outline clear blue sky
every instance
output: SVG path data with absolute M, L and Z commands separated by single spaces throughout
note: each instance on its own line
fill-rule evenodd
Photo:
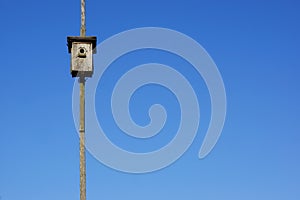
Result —
M 103 199 L 160 200 L 166 199 L 245 200 L 249 199 L 296 200 L 300 199 L 300 125 L 299 121 L 300 105 L 300 53 L 300 4 L 297 0 L 273 1 L 204 1 L 200 0 L 182 1 L 161 0 L 143 1 L 103 1 L 87 0 L 87 35 L 97 35 L 99 43 L 115 34 L 133 28 L 151 26 L 170 28 L 185 33 L 200 43 L 209 53 L 217 65 L 223 78 L 227 94 L 228 108 L 226 122 L 221 138 L 212 152 L 203 160 L 198 160 L 198 152 L 208 125 L 209 115 L 209 98 L 202 81 L 200 80 L 197 94 L 200 99 L 202 119 L 198 135 L 189 150 L 174 164 L 162 170 L 153 173 L 137 175 L 124 173 L 109 169 L 87 153 L 87 196 L 89 200 Z M 78 139 L 72 116 L 72 89 L 74 82 L 69 73 L 69 56 L 66 45 L 66 36 L 79 34 L 80 13 L 79 0 L 23 1 L 0 0 L 0 25 L 1 43 L 0 54 L 2 75 L 0 81 L 1 88 L 0 109 L 0 200 L 7 200 L 48 200 L 79 199 L 79 170 Z M 171 98 L 168 92 L 165 97 L 160 95 L 159 88 L 153 87 L 137 93 L 132 103 L 137 103 L 135 110 L 146 111 L 145 106 L 137 102 L 148 92 L 158 98 Z M 126 63 L 139 59 L 147 61 L 148 56 L 156 52 L 143 52 L 127 59 Z M 128 150 L 140 151 L 138 144 L 134 149 L 129 140 L 114 141 Z M 101 99 L 101 93 L 111 86 L 103 84 L 99 88 L 97 99 Z M 172 130 L 178 126 L 177 118 L 173 117 L 168 128 Z M 147 118 L 139 118 L 139 113 L 133 112 L 133 117 L 140 120 L 141 124 L 147 122 Z M 173 62 L 171 57 L 160 55 L 163 62 Z M 102 106 L 99 101 L 96 106 L 99 110 L 98 115 L 104 115 Z M 176 109 L 169 105 L 170 112 L 177 116 Z M 108 125 L 109 115 L 105 127 L 110 130 L 117 129 Z M 164 142 L 173 137 L 165 133 Z M 113 140 L 115 134 L 113 130 L 109 137 Z

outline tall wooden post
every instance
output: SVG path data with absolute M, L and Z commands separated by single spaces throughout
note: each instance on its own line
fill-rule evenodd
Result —
M 80 90 L 80 126 L 79 130 L 80 134 L 80 200 L 86 200 L 86 168 L 85 147 L 85 78 L 82 74 L 79 78 Z M 81 23 L 80 36 L 85 38 L 86 34 L 85 11 L 85 0 L 81 0 Z
M 79 77 L 80 93 L 80 122 L 79 126 L 80 144 L 80 149 L 79 147 L 80 155 L 80 200 L 86 200 L 86 169 L 85 146 L 85 83 L 87 77 L 92 77 L 93 73 L 93 56 L 96 52 L 97 36 L 92 36 L 86 37 L 86 23 L 85 0 L 81 0 L 81 21 L 80 36 L 67 36 L 68 47 L 68 51 L 71 55 L 71 70 L 70 70 L 72 77 Z

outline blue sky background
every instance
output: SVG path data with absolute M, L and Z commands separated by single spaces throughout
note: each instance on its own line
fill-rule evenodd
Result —
M 157 172 L 139 175 L 123 173 L 108 168 L 87 153 L 87 196 L 88 200 L 99 199 L 174 199 L 239 200 L 268 199 L 277 200 L 281 199 L 298 200 L 300 196 L 300 127 L 299 123 L 300 103 L 300 57 L 300 3 L 294 0 L 276 1 L 161 1 L 157 0 L 147 1 L 103 1 L 87 0 L 87 35 L 97 35 L 100 42 L 119 32 L 138 27 L 153 26 L 169 28 L 185 33 L 200 43 L 209 53 L 219 68 L 225 84 L 228 103 L 227 119 L 221 138 L 212 152 L 203 160 L 198 160 L 198 152 L 209 122 L 210 106 L 209 97 L 201 77 L 183 70 L 183 73 L 189 74 L 200 101 L 202 121 L 196 139 L 185 155 L 171 166 Z M 72 116 L 72 89 L 74 81 L 69 74 L 69 55 L 67 51 L 66 40 L 67 35 L 78 35 L 80 27 L 80 4 L 78 0 L 26 1 L 0 0 L 1 47 L 0 51 L 2 75 L 0 81 L 1 89 L 0 108 L 1 112 L 0 155 L 0 200 L 7 200 L 31 199 L 29 200 L 79 199 L 79 166 L 78 139 Z M 170 118 L 166 128 L 170 131 L 178 127 L 178 105 L 172 94 L 153 86 L 137 92 L 131 102 L 133 118 L 140 124 L 147 124 L 146 110 L 147 104 L 157 100 L 166 105 Z M 113 125 L 108 109 L 96 101 L 98 115 L 109 116 L 103 123 L 110 132 L 109 137 L 117 144 L 132 151 L 144 151 L 163 144 L 172 138 L 172 133 L 164 132 L 163 139 L 142 145 L 132 146 L 133 142 L 128 139 L 120 140 L 115 135 L 120 134 Z M 118 73 L 118 63 L 136 64 L 136 60 L 149 62 L 153 57 L 158 62 L 174 64 L 181 62 L 175 57 L 152 51 L 143 51 L 119 60 L 111 69 Z M 100 102 L 102 92 L 108 91 L 113 81 L 108 74 L 103 79 L 109 81 L 98 86 L 97 98 Z

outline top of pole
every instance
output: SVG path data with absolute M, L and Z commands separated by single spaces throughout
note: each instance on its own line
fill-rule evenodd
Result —
M 85 16 L 86 18 L 85 14 L 86 16 L 85 9 L 85 0 L 81 0 L 81 23 L 80 36 L 85 37 L 86 35 L 86 21 Z

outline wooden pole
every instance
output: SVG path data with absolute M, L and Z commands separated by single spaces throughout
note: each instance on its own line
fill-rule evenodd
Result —
M 80 200 L 86 200 L 86 169 L 85 148 L 85 79 L 84 75 L 79 76 L 80 90 L 80 131 L 79 129 L 80 135 Z M 85 9 L 85 0 L 81 0 L 81 23 L 80 36 L 84 37 L 86 36 Z
M 86 36 L 86 19 L 85 14 L 86 16 L 85 11 L 85 0 L 81 0 L 81 25 L 80 36 Z
M 80 135 L 80 200 L 86 200 L 86 169 L 85 150 L 85 79 L 84 77 L 80 77 L 79 79 L 80 85 L 80 131 L 79 129 Z

